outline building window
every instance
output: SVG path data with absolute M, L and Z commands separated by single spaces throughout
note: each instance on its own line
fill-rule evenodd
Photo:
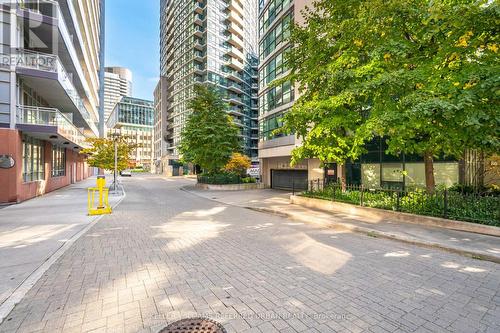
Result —
M 279 53 L 264 66 L 260 72 L 260 89 L 267 87 L 267 85 L 279 77 L 288 70 L 286 59 L 286 53 L 288 49 L 285 49 L 283 52 Z
M 261 122 L 260 127 L 260 139 L 263 141 L 271 140 L 283 136 L 283 133 L 275 133 L 275 131 L 283 126 L 283 113 L 278 113 L 266 118 Z
M 290 35 L 290 27 L 292 23 L 293 19 L 292 13 L 289 13 L 277 24 L 275 28 L 268 32 L 262 39 L 259 46 L 259 52 L 260 60 L 262 61 L 283 43 L 288 42 Z
M 260 30 L 260 35 L 263 35 L 267 29 L 274 21 L 279 15 L 282 11 L 284 7 L 285 9 L 291 2 L 291 0 L 271 0 L 269 5 L 265 11 L 262 15 L 259 22 Z M 261 6 L 264 6 L 263 1 Z
M 23 136 L 23 163 L 22 167 L 23 181 L 28 182 L 42 180 L 45 178 L 44 167 L 44 151 L 43 142 L 37 139 L 31 138 L 33 137 Z
M 265 92 L 260 98 L 259 109 L 260 115 L 262 115 L 273 110 L 274 109 L 292 102 L 294 101 L 294 89 L 290 81 L 287 81 L 274 87 Z
M 52 177 L 58 177 L 65 176 L 66 172 L 66 153 L 65 148 L 61 148 L 53 145 L 52 148 Z

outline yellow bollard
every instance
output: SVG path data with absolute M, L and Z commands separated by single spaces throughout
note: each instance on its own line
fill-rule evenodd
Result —
M 88 215 L 92 216 L 96 215 L 112 214 L 112 209 L 109 203 L 109 188 L 105 188 L 106 182 L 104 176 L 97 176 L 97 187 L 89 188 L 88 191 Z M 95 204 L 95 195 L 97 191 L 99 196 L 99 201 L 97 206 L 98 207 L 94 208 Z

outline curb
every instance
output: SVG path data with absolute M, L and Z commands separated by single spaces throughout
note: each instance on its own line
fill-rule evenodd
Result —
M 488 261 L 500 264 L 500 257 L 486 254 L 481 252 L 471 251 L 444 245 L 438 243 L 426 241 L 410 237 L 403 236 L 368 228 L 356 226 L 349 223 L 333 222 L 326 227 L 332 228 L 339 227 L 368 236 L 377 238 L 378 237 L 398 241 L 404 243 L 430 248 L 438 249 L 475 259 Z M 306 219 L 298 217 L 292 214 L 267 208 L 243 207 L 247 209 L 263 213 L 266 213 L 288 218 L 293 220 L 310 223 L 310 221 Z
M 474 223 L 424 215 L 418 215 L 402 212 L 395 212 L 390 210 L 386 210 L 333 201 L 293 195 L 290 198 L 290 203 L 296 205 L 315 210 L 319 210 L 328 213 L 341 213 L 358 216 L 363 218 L 390 219 L 394 219 L 404 223 L 434 227 L 451 230 L 467 232 L 496 237 L 500 237 L 500 228 L 490 225 Z
M 0 306 L 0 324 L 2 324 L 5 319 L 19 302 L 21 302 L 24 297 L 50 267 L 82 236 L 85 234 L 106 215 L 102 215 L 95 218 L 86 226 L 75 234 L 48 258 L 26 278 L 24 280 L 14 291 Z M 126 193 L 124 188 L 122 185 L 123 194 L 119 200 L 111 207 L 114 209 L 126 198 Z
M 371 237 L 378 237 L 393 240 L 408 244 L 420 246 L 428 248 L 439 249 L 448 252 L 461 255 L 469 258 L 488 261 L 500 264 L 500 257 L 486 254 L 481 252 L 470 251 L 444 245 L 438 243 L 425 241 L 415 238 L 397 235 L 368 228 L 356 226 L 349 223 L 333 222 L 325 227 L 332 228 L 338 227 Z M 289 213 L 268 208 L 244 206 L 225 203 L 214 199 L 203 196 L 190 190 L 187 186 L 184 186 L 179 189 L 192 195 L 229 206 L 238 207 L 262 213 L 275 215 L 293 220 L 309 223 L 312 222 L 309 220 L 300 218 Z

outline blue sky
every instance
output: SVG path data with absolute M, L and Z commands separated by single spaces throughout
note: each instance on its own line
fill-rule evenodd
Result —
M 133 73 L 133 97 L 142 98 L 152 100 L 155 87 L 159 76 L 159 0 L 106 0 L 106 66 L 120 66 L 129 68 Z

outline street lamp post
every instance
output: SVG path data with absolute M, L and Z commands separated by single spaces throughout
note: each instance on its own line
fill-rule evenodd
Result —
M 118 165 L 118 146 L 116 138 L 115 137 L 114 144 L 114 185 L 113 189 L 115 193 L 117 190 L 117 183 Z
M 114 165 L 113 184 L 113 192 L 117 193 L 117 186 L 118 166 L 118 140 L 121 134 L 117 133 L 113 133 L 109 136 L 112 138 L 114 145 Z

